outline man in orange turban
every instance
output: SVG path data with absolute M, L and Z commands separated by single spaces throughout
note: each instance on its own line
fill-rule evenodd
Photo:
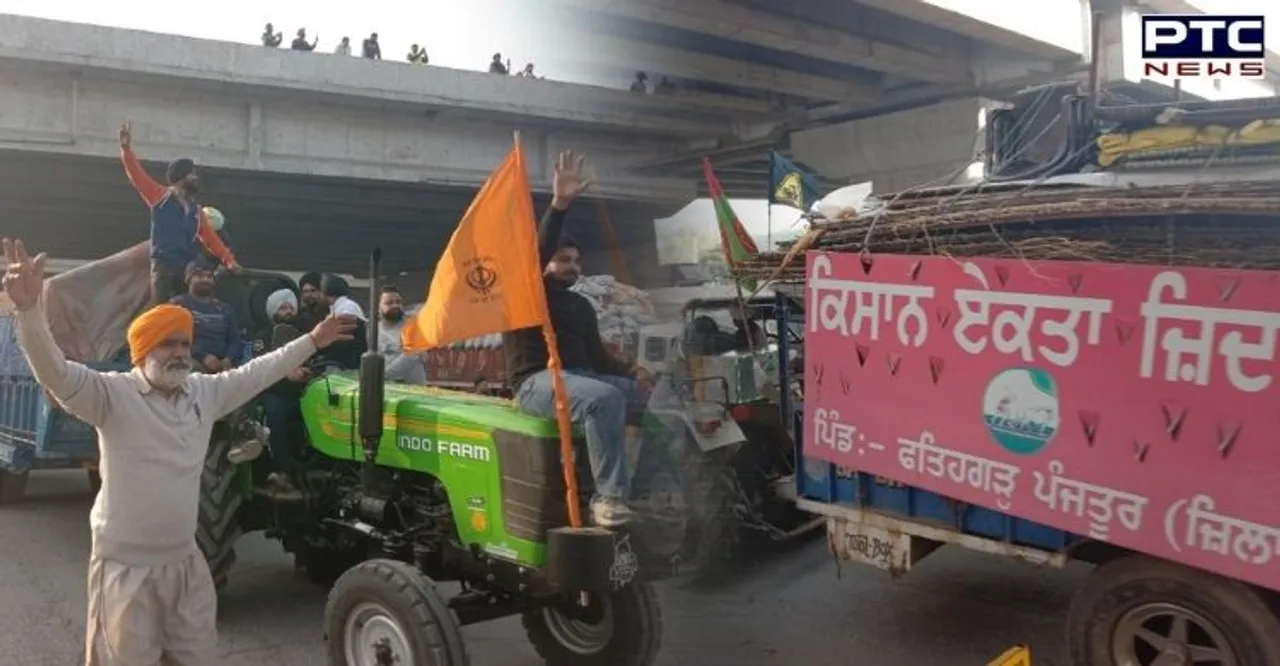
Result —
M 66 360 L 54 340 L 41 307 L 45 256 L 29 257 L 21 243 L 3 239 L 6 267 L 2 286 L 16 309 L 16 333 L 36 380 L 69 412 L 97 429 L 102 484 L 90 515 L 91 544 L 85 666 L 130 666 L 162 663 L 177 666 L 204 666 L 218 663 L 216 621 L 217 596 L 210 570 L 195 541 L 201 474 L 213 425 L 301 365 L 319 349 L 351 337 L 355 321 L 333 316 L 318 324 L 310 334 L 238 368 L 217 374 L 191 374 L 190 350 L 194 317 L 185 308 L 160 304 L 134 320 L 126 335 L 134 368 L 128 372 L 99 372 Z
M 140 369 L 143 375 L 151 385 L 162 390 L 174 390 L 183 383 L 191 371 L 190 349 L 194 328 L 194 318 L 190 311 L 178 305 L 165 304 L 153 307 L 142 314 L 133 321 L 127 331 L 127 340 L 132 364 Z

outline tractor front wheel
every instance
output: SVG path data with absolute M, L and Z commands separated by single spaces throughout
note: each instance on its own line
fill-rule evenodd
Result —
M 469 662 L 458 619 L 428 577 L 412 566 L 398 561 L 381 559 L 366 561 L 350 569 L 339 578 L 329 594 L 324 621 L 329 665 L 334 666 L 380 666 L 385 663 L 400 666 L 467 666 Z

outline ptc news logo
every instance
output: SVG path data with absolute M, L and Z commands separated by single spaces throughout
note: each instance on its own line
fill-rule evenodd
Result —
M 1184 78 L 1235 78 L 1260 79 L 1266 76 L 1264 33 L 1264 18 L 1259 16 L 1176 15 L 1143 15 L 1142 20 L 1142 56 L 1143 78 L 1179 79 Z

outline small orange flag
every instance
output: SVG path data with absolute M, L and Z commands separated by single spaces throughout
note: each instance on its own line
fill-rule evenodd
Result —
M 405 351 L 422 351 L 485 335 L 548 324 L 546 300 L 539 262 L 532 197 L 522 153 L 518 144 L 484 184 L 457 227 L 436 267 L 426 302 L 410 326 L 403 327 L 402 339 Z
M 480 336 L 540 326 L 547 346 L 558 426 L 569 523 L 573 527 L 581 527 L 568 401 L 555 334 L 550 322 L 540 262 L 531 191 L 518 137 L 514 148 L 485 183 L 460 222 L 435 270 L 426 302 L 411 324 L 403 328 L 402 341 L 405 352 L 423 351 Z

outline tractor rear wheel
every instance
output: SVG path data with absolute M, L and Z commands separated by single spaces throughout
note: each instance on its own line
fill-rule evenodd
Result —
M 233 444 L 230 438 L 216 434 L 210 443 L 202 473 L 196 537 L 198 547 L 207 560 L 215 585 L 219 590 L 225 586 L 236 557 L 234 546 L 241 533 L 238 512 L 246 500 L 239 487 L 236 466 L 227 458 Z
M 661 610 L 654 589 L 647 583 L 631 583 L 598 601 L 588 608 L 576 607 L 565 601 L 555 605 L 539 605 L 525 611 L 522 620 L 528 639 L 547 666 L 653 666 L 661 646 L 662 630 Z

